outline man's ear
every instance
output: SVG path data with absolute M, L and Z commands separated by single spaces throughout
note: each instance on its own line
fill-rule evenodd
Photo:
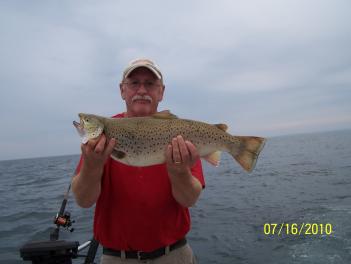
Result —
M 125 94 L 124 96 L 125 93 L 122 83 L 119 84 L 121 96 L 124 101 L 125 99 Z
M 157 101 L 161 102 L 163 99 L 163 97 L 165 89 L 165 85 L 163 85 L 161 90 L 160 93 L 159 100 Z

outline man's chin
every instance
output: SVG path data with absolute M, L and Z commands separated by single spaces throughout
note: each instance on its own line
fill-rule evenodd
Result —
M 152 114 L 152 109 L 150 104 L 135 104 L 133 108 L 133 112 L 138 116 L 147 116 Z

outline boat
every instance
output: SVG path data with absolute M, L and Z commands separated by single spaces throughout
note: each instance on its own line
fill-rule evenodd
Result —
M 75 222 L 71 220 L 71 214 L 65 210 L 71 186 L 70 184 L 65 194 L 59 211 L 54 218 L 54 224 L 55 226 L 53 230 L 50 234 L 49 240 L 41 241 L 30 241 L 21 246 L 20 253 L 21 258 L 25 261 L 30 261 L 34 264 L 71 264 L 73 259 L 80 258 L 84 258 L 84 264 L 96 264 L 94 261 L 97 250 L 99 246 L 99 242 L 93 238 L 81 244 L 77 241 L 72 241 L 60 240 L 59 237 L 60 229 L 63 228 L 68 231 L 73 232 L 72 224 Z M 79 253 L 87 248 L 89 248 L 86 256 Z

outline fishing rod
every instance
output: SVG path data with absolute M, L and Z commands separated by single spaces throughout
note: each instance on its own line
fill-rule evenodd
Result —
M 40 241 L 29 241 L 20 248 L 20 255 L 24 261 L 32 261 L 33 264 L 72 264 L 72 259 L 80 257 L 85 257 L 84 264 L 95 264 L 94 260 L 99 244 L 99 242 L 93 238 L 79 246 L 79 241 L 71 241 L 59 240 L 59 233 L 61 227 L 70 232 L 74 231 L 72 225 L 75 221 L 72 220 L 69 212 L 65 210 L 67 204 L 69 193 L 72 185 L 70 184 L 65 194 L 59 210 L 55 217 L 53 222 L 56 226 L 50 234 L 50 240 Z M 79 252 L 87 248 L 89 247 L 87 255 L 78 255 Z

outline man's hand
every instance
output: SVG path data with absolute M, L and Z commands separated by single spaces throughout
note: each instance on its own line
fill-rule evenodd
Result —
M 179 135 L 175 138 L 173 138 L 171 144 L 167 146 L 166 157 L 166 161 L 168 170 L 170 174 L 182 176 L 182 175 L 187 174 L 194 165 L 199 157 L 198 153 L 195 146 L 189 141 L 184 141 L 183 137 Z
M 85 144 L 81 144 L 81 147 L 84 165 L 82 165 L 88 168 L 95 169 L 99 168 L 102 169 L 106 161 L 111 154 L 116 144 L 116 140 L 114 138 L 110 139 L 107 143 L 107 138 L 103 133 L 99 138 L 90 140 Z
M 166 155 L 166 161 L 168 172 L 170 179 L 172 187 L 172 193 L 177 202 L 184 207 L 189 207 L 195 204 L 202 190 L 202 186 L 198 179 L 194 177 L 191 173 L 191 169 L 199 158 L 199 155 L 195 147 L 192 143 L 188 141 L 184 141 L 183 136 L 178 136 L 175 138 L 173 138 L 171 144 L 167 146 Z

